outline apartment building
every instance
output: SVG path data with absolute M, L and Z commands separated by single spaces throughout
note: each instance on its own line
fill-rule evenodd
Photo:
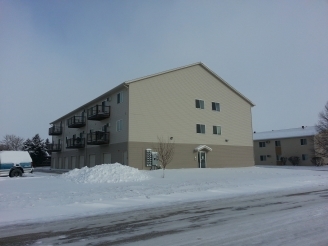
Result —
M 285 157 L 288 158 L 292 156 L 296 156 L 299 157 L 300 161 L 299 165 L 306 166 L 313 165 L 311 159 L 314 154 L 314 149 L 313 138 L 316 134 L 316 130 L 314 126 L 301 126 L 303 127 L 289 129 L 275 130 L 263 132 L 254 132 L 253 136 L 254 142 L 254 156 L 256 165 L 282 165 L 281 157 Z M 287 161 L 285 165 L 292 165 L 291 161 Z
M 146 160 L 146 149 L 155 151 L 159 137 L 175 143 L 175 152 L 173 160 L 166 168 L 192 168 L 241 167 L 254 166 L 251 107 L 255 106 L 252 102 L 217 75 L 201 62 L 190 65 L 173 69 L 122 83 L 89 102 L 50 123 L 49 133 L 52 137 L 52 142 L 49 146 L 52 156 L 51 164 L 52 168 L 67 169 L 80 168 L 84 166 L 92 167 L 99 164 L 116 162 L 140 169 L 149 169 Z

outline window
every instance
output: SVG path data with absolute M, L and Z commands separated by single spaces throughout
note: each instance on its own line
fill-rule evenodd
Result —
M 118 104 L 123 102 L 123 92 L 119 92 L 117 95 L 117 102 Z
M 204 109 L 204 100 L 195 99 L 197 100 L 195 100 L 196 108 L 203 109 Z
M 205 125 L 199 124 L 197 124 L 196 127 L 196 132 L 199 133 L 205 134 Z
M 275 141 L 275 145 L 276 147 L 280 147 L 281 145 L 280 141 L 278 140 L 279 141 Z
M 306 154 L 302 154 L 302 160 L 308 160 L 308 155 Z
M 307 145 L 307 139 L 300 139 L 301 146 L 302 145 Z
M 220 135 L 221 135 L 221 126 L 213 126 L 213 134 Z
M 276 155 L 276 159 L 277 161 L 281 161 L 281 155 Z
M 118 120 L 116 122 L 116 131 L 122 131 L 122 119 Z
M 216 111 L 220 111 L 220 104 L 217 102 L 212 102 L 212 110 Z
M 259 142 L 259 147 L 261 148 L 266 147 L 266 146 L 265 142 Z
M 261 155 L 260 158 L 261 161 L 266 161 L 266 155 Z

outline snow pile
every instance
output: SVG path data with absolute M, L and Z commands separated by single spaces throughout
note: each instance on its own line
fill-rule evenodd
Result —
M 122 165 L 118 163 L 113 164 L 104 164 L 95 166 L 91 168 L 87 167 L 83 167 L 82 169 L 75 169 L 67 173 L 61 175 L 62 178 L 78 183 L 113 183 L 128 182 L 143 181 L 151 178 L 143 172 L 135 168 L 130 167 Z

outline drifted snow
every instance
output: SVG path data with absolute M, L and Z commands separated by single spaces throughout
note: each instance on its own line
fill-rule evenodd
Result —
M 118 163 L 112 164 L 104 164 L 95 166 L 91 168 L 87 167 L 83 167 L 82 169 L 75 169 L 64 174 L 60 177 L 78 183 L 113 183 L 128 182 L 132 182 L 143 181 L 151 178 L 144 172 L 138 170 L 138 169 L 122 165 Z

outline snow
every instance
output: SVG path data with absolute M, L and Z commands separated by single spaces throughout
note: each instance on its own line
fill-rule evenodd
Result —
M 260 140 L 275 139 L 288 138 L 297 137 L 314 136 L 317 132 L 314 126 L 305 126 L 304 129 L 302 127 L 289 129 L 276 130 L 261 132 L 257 132 L 253 134 L 253 140 Z
M 81 168 L 83 169 L 75 169 L 69 172 L 62 175 L 62 178 L 78 183 L 115 183 L 124 182 L 143 181 L 151 178 L 145 173 L 140 172 L 138 169 L 129 167 L 128 166 L 124 166 L 118 163 L 113 164 L 104 164 L 96 166 L 92 168 L 86 167 Z
M 0 154 L 0 163 L 13 163 L 15 164 L 27 162 L 32 162 L 32 160 L 28 152 L 26 151 L 1 151 Z
M 149 171 L 136 169 L 115 163 L 116 164 L 105 164 L 89 168 L 76 169 L 64 174 L 47 173 L 37 168 L 33 174 L 25 174 L 20 178 L 0 177 L 0 226 L 32 222 L 42 222 L 60 220 L 66 218 L 72 218 L 109 213 L 114 213 L 142 208 L 150 208 L 192 201 L 227 198 L 256 194 L 290 190 L 296 190 L 300 188 L 322 187 L 327 185 L 328 167 L 256 167 L 205 169 L 169 169 L 165 171 L 165 178 L 162 178 L 162 170 Z

